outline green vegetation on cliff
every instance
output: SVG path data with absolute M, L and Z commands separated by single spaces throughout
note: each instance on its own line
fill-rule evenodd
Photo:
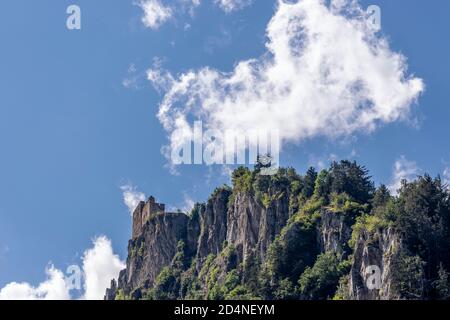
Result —
M 353 162 L 341 161 L 318 173 L 313 167 L 302 176 L 292 168 L 282 169 L 274 176 L 262 176 L 257 169 L 239 168 L 232 173 L 232 187 L 225 186 L 217 189 L 211 196 L 208 205 L 197 204 L 190 215 L 189 229 L 202 230 L 203 248 L 218 247 L 214 243 L 220 240 L 220 248 L 215 252 L 199 252 L 196 243 L 198 235 L 181 239 L 171 263 L 162 267 L 154 283 L 139 288 L 144 299 L 310 299 L 389 298 L 412 299 L 450 299 L 449 271 L 450 267 L 450 195 L 448 189 L 439 178 L 433 179 L 426 175 L 408 183 L 404 181 L 396 197 L 391 194 L 385 185 L 375 188 L 367 169 Z M 365 280 L 361 265 L 367 266 L 368 260 L 377 260 L 390 283 L 384 288 L 371 289 L 361 296 L 356 293 Z M 203 225 L 205 212 L 212 214 L 208 221 L 216 221 L 217 216 L 226 216 L 220 225 Z M 130 253 L 131 258 L 145 256 L 146 244 L 142 243 Z M 222 207 L 214 204 L 217 197 L 226 202 L 224 212 L 212 212 Z M 120 287 L 115 298 L 123 299 L 127 296 Z M 195 243 L 187 248 L 186 241 Z

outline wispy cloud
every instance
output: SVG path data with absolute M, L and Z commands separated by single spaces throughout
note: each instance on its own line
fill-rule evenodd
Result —
M 128 68 L 126 76 L 122 81 L 122 85 L 126 88 L 128 89 L 132 89 L 136 90 L 140 88 L 140 82 L 144 80 L 145 76 L 144 75 L 139 73 L 135 64 L 131 63 Z
M 227 165 L 222 165 L 221 168 L 221 176 L 225 177 L 228 181 L 228 183 L 231 183 L 232 174 L 234 170 L 233 166 Z
M 192 18 L 195 16 L 195 11 L 201 4 L 201 0 L 177 0 L 173 1 L 169 4 L 160 0 L 141 0 L 136 3 L 139 7 L 141 7 L 144 13 L 141 19 L 142 23 L 147 27 L 156 30 L 165 23 L 171 20 L 175 20 L 187 14 Z M 224 12 L 229 13 L 237 11 L 246 7 L 252 4 L 253 0 L 209 0 L 215 5 L 222 9 Z M 190 24 L 184 24 L 184 28 L 186 32 L 190 28 Z
M 193 209 L 196 202 L 192 197 L 187 194 L 187 192 L 184 192 L 183 195 L 184 201 L 182 209 L 181 209 L 183 213 L 189 214 L 192 210 Z
M 320 170 L 327 169 L 329 166 L 333 161 L 337 161 L 339 158 L 336 154 L 332 153 L 331 153 L 319 155 L 313 154 L 309 154 L 308 157 L 308 166 L 311 166 L 320 171 Z
M 172 18 L 173 13 L 171 8 L 161 3 L 160 0 L 142 0 L 138 2 L 138 4 L 144 12 L 142 19 L 142 23 L 147 27 L 153 29 L 157 29 L 163 24 Z
M 267 132 L 278 129 L 283 143 L 297 143 L 309 138 L 323 136 L 334 139 L 350 136 L 358 132 L 371 133 L 381 125 L 407 119 L 412 106 L 424 90 L 423 80 L 407 74 L 406 57 L 391 50 L 387 40 L 376 33 L 365 21 L 365 12 L 353 0 L 339 0 L 340 5 L 327 6 L 324 1 L 310 0 L 301 0 L 293 4 L 280 1 L 277 10 L 267 27 L 267 53 L 259 58 L 237 62 L 233 71 L 228 73 L 209 67 L 187 71 L 176 78 L 166 71 L 153 68 L 148 71 L 149 78 L 158 89 L 165 88 L 165 95 L 160 105 L 158 117 L 168 134 L 170 142 L 168 150 L 184 145 L 192 136 L 193 129 L 189 119 L 201 119 L 205 130 L 213 129 L 223 133 L 230 131 L 242 136 L 251 131 Z
M 446 183 L 447 187 L 450 187 L 450 167 L 446 167 L 443 172 L 443 181 L 445 185 Z
M 253 1 L 254 0 L 214 0 L 214 1 L 220 8 L 226 12 L 231 12 L 239 10 L 245 7 L 250 5 Z
M 132 215 L 139 202 L 144 201 L 146 197 L 144 193 L 142 192 L 137 191 L 137 187 L 128 184 L 120 187 L 123 193 L 123 200 L 129 211 L 130 215 Z
M 397 195 L 399 190 L 401 186 L 401 182 L 404 180 L 411 181 L 417 178 L 421 171 L 416 162 L 408 160 L 403 154 L 400 158 L 395 161 L 392 176 L 391 183 L 388 188 L 393 195 Z

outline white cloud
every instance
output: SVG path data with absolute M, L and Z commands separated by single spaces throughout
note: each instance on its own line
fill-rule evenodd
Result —
M 193 209 L 196 202 L 185 192 L 183 194 L 184 201 L 183 206 L 181 210 L 183 212 L 187 214 L 189 214 L 192 210 Z
M 123 192 L 123 199 L 124 203 L 128 208 L 128 209 L 131 215 L 132 214 L 139 203 L 141 201 L 145 201 L 145 194 L 136 190 L 136 187 L 135 187 L 131 185 L 125 185 L 120 187 Z
M 187 13 L 192 19 L 195 15 L 195 11 L 201 4 L 201 0 L 177 0 L 172 3 L 172 5 L 166 5 L 160 0 L 140 0 L 136 3 L 145 12 L 141 20 L 144 26 L 155 30 L 168 21 L 172 19 L 177 20 L 177 18 Z M 241 9 L 252 4 L 253 0 L 210 0 L 228 14 Z M 184 27 L 185 31 L 189 30 L 190 24 L 185 24 Z
M 408 75 L 405 57 L 391 50 L 387 40 L 378 35 L 366 24 L 364 11 L 353 0 L 340 0 L 329 7 L 322 0 L 301 0 L 293 5 L 279 1 L 277 10 L 267 27 L 267 53 L 260 58 L 237 62 L 233 71 L 228 73 L 208 67 L 196 71 L 191 70 L 175 78 L 169 73 L 154 67 L 148 71 L 148 78 L 160 89 L 165 89 L 165 95 L 161 103 L 158 116 L 169 136 L 171 149 L 181 147 L 192 135 L 192 119 L 202 120 L 204 129 L 214 129 L 224 133 L 229 130 L 243 136 L 251 130 L 266 132 L 271 129 L 278 129 L 283 143 L 297 143 L 309 138 L 320 136 L 333 138 L 350 136 L 358 132 L 370 133 L 383 124 L 406 119 L 410 114 L 410 109 L 424 90 L 424 84 L 421 79 Z
M 251 4 L 253 0 L 215 0 L 215 3 L 222 9 L 226 12 L 230 12 L 238 10 L 243 8 Z
M 120 260 L 119 256 L 113 253 L 111 241 L 104 236 L 100 236 L 93 241 L 94 247 L 85 251 L 83 258 L 83 268 L 85 279 L 84 289 L 85 287 L 84 299 L 91 300 L 99 300 L 103 299 L 107 287 L 109 286 L 112 279 L 117 279 L 120 271 L 125 268 L 124 262 Z
M 223 165 L 222 167 L 221 165 L 221 175 L 229 179 L 229 182 L 231 182 L 232 174 L 234 170 L 235 169 L 231 166 L 227 165 Z
M 82 259 L 83 265 L 82 271 L 84 279 L 84 290 L 83 299 L 94 300 L 103 299 L 106 289 L 110 284 L 111 280 L 118 277 L 119 273 L 125 266 L 124 262 L 116 255 L 113 252 L 111 241 L 103 235 L 93 240 L 93 247 L 85 251 Z M 70 293 L 71 289 L 69 279 L 65 277 L 64 273 L 52 265 L 46 269 L 47 279 L 36 287 L 26 282 L 19 283 L 15 282 L 10 283 L 0 290 L 0 300 L 68 300 L 73 298 Z
M 0 300 L 66 300 L 70 299 L 70 293 L 65 281 L 64 274 L 53 266 L 46 269 L 47 279 L 36 287 L 33 286 L 25 282 L 20 283 L 14 282 L 8 284 L 0 290 Z
M 412 181 L 417 178 L 421 171 L 421 169 L 417 166 L 416 162 L 407 160 L 404 155 L 395 161 L 392 177 L 391 183 L 388 187 L 393 195 L 397 195 L 400 188 L 402 180 Z
M 201 4 L 201 0 L 177 0 L 173 1 L 172 5 L 165 4 L 160 0 L 138 0 L 137 5 L 145 12 L 141 19 L 142 23 L 147 27 L 155 30 L 171 19 L 175 20 L 187 13 L 192 19 L 195 15 L 195 11 Z M 252 4 L 253 0 L 210 0 L 225 12 L 229 13 L 240 10 Z M 190 26 L 189 24 L 185 24 L 185 32 L 186 30 L 186 26 Z
M 134 76 L 132 77 L 128 77 L 124 79 L 123 78 L 122 84 L 125 88 L 130 89 L 138 89 L 138 78 Z
M 135 89 L 135 90 L 140 88 L 139 82 L 140 82 L 142 75 L 138 73 L 138 71 L 135 64 L 131 63 L 128 68 L 127 72 L 127 76 L 123 79 L 122 84 L 125 88 L 130 89 Z
M 195 16 L 194 15 L 195 10 L 199 5 L 200 7 L 201 1 L 199 0 L 180 0 L 182 1 L 182 5 L 185 7 L 185 11 L 187 9 L 188 12 L 191 17 Z
M 446 167 L 444 170 L 443 175 L 443 180 L 444 184 L 446 184 L 449 188 L 450 186 L 450 167 Z
M 339 156 L 333 153 L 328 153 L 330 154 L 315 155 L 317 154 L 309 154 L 308 158 L 308 166 L 313 166 L 316 170 L 320 171 L 324 169 L 326 169 L 330 166 L 332 162 L 337 161 L 338 161 L 339 157 Z
M 138 4 L 144 12 L 142 19 L 143 24 L 147 27 L 153 29 L 157 29 L 172 17 L 172 9 L 169 7 L 164 5 L 158 0 L 141 0 Z

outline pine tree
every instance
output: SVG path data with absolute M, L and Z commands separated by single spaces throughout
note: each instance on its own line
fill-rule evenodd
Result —
M 302 192 L 303 196 L 307 199 L 311 197 L 313 195 L 315 186 L 315 182 L 317 178 L 317 174 L 316 170 L 312 167 L 310 167 L 306 173 L 306 174 L 303 180 L 303 185 Z

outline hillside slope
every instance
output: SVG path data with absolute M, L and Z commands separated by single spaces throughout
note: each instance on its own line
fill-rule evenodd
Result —
M 303 176 L 290 169 L 281 169 L 276 176 L 261 176 L 256 168 L 253 172 L 244 168 L 235 169 L 232 177 L 233 185 L 217 188 L 206 203 L 196 205 L 189 215 L 181 213 L 160 213 L 149 217 L 143 226 L 142 233 L 129 241 L 126 269 L 121 272 L 118 281 L 113 281 L 106 294 L 105 299 L 357 299 L 450 299 L 448 272 L 450 265 L 450 194 L 439 178 L 420 177 L 414 182 L 403 184 L 398 196 L 391 196 L 385 185 L 375 189 L 366 169 L 353 162 L 341 161 L 318 173 L 312 167 Z

